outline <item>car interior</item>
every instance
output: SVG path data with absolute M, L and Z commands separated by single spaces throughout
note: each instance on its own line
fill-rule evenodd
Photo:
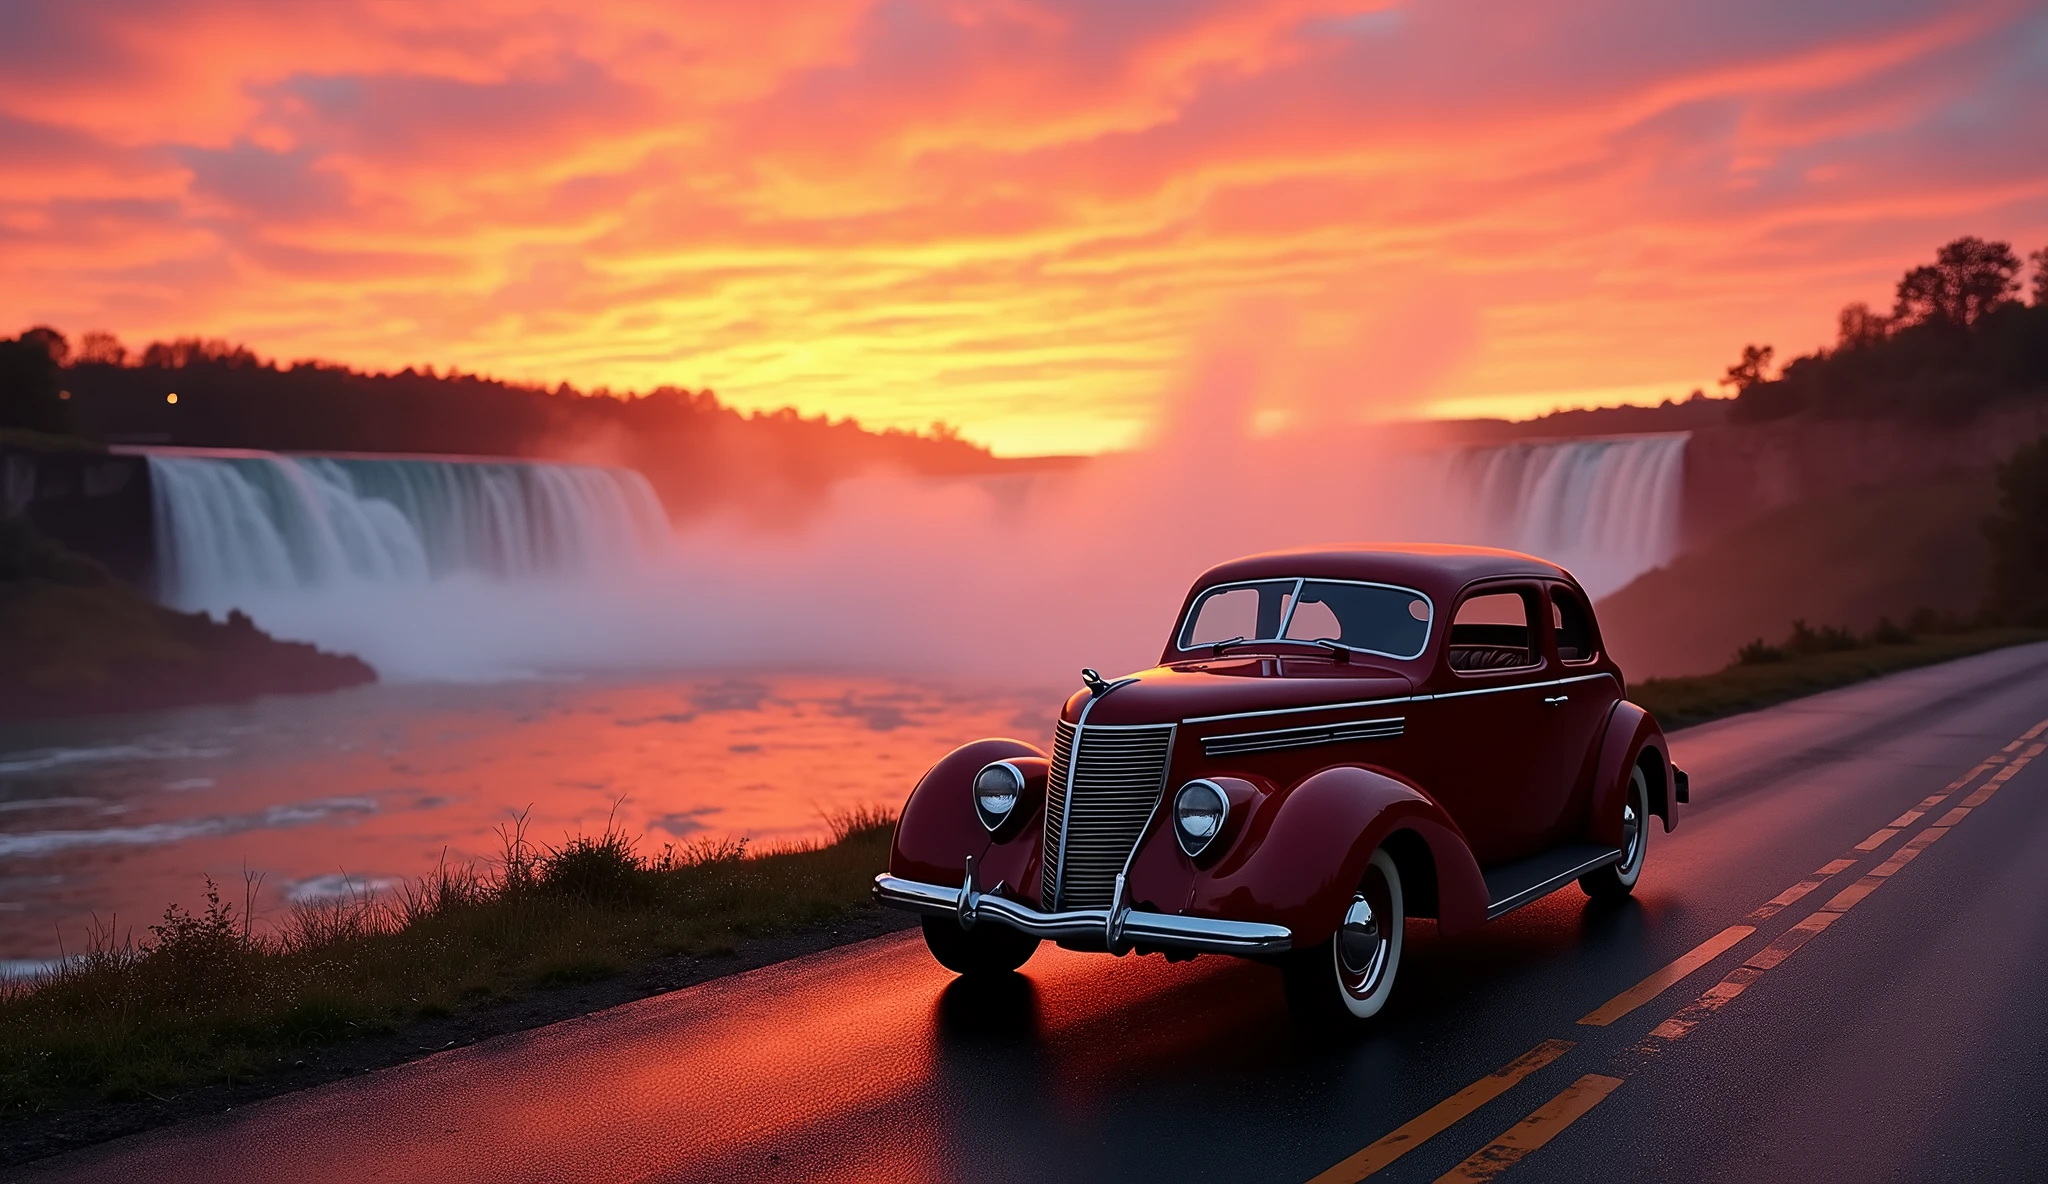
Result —
M 1453 670 L 1472 672 L 1511 669 L 1536 665 L 1532 647 L 1531 606 L 1534 592 L 1506 591 L 1469 596 L 1459 607 L 1449 633 L 1447 659 Z

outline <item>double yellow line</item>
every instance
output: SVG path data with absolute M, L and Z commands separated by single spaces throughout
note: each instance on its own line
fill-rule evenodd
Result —
M 1985 802 L 2048 746 L 2037 740 L 2048 727 L 2047 719 L 1862 841 L 1846 857 L 1832 860 L 1747 915 L 1577 1021 L 1581 1026 L 1606 1027 L 1648 1003 L 1755 933 L 1757 926 L 1829 883 L 1987 773 L 1989 779 L 1880 863 L 1756 953 L 1691 1002 L 1654 1027 L 1642 1041 L 1628 1048 L 1629 1062 L 1614 1075 L 1587 1073 L 1438 1179 L 1438 1184 L 1491 1180 L 1540 1147 L 1619 1088 L 1633 1069 L 1685 1036 L 1870 894 Z M 1311 1184 L 1356 1184 L 1457 1123 L 1576 1047 L 1574 1041 L 1551 1038 L 1315 1177 Z

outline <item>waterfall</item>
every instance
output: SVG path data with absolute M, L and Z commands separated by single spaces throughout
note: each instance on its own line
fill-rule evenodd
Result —
M 665 553 L 670 527 L 646 478 L 633 470 L 524 461 L 336 456 L 290 456 L 263 452 L 137 449 L 147 460 L 153 488 L 159 595 L 177 607 L 222 611 L 302 593 L 426 585 L 466 574 L 502 581 L 601 574 L 636 567 Z
M 1678 548 L 1685 451 L 1690 432 L 1619 437 L 1534 441 L 1458 449 L 1445 455 L 1446 500 L 1463 519 L 1459 532 L 1469 541 L 1510 548 L 1552 559 L 1570 568 L 1595 597 L 1614 591 L 1634 577 L 1670 561 Z

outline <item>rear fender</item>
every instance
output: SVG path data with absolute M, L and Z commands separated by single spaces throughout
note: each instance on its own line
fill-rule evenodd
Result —
M 921 778 L 905 804 L 894 833 L 888 868 L 892 876 L 955 887 L 962 882 L 966 856 L 977 858 L 977 887 L 986 892 L 1002 881 L 1013 898 L 1036 899 L 1038 855 L 1047 763 L 1045 754 L 1034 746 L 1016 739 L 985 739 L 962 746 L 941 759 Z M 1015 760 L 1026 777 L 1026 790 L 1011 819 L 993 837 L 982 825 L 972 802 L 972 780 L 987 763 L 1007 759 Z
M 1472 928 L 1484 921 L 1488 898 L 1483 879 L 1460 830 L 1444 811 L 1422 791 L 1385 773 L 1356 766 L 1338 766 L 1311 774 L 1285 795 L 1257 850 L 1241 861 L 1226 860 L 1227 873 L 1195 877 L 1191 914 L 1278 923 L 1293 930 L 1297 949 L 1324 941 L 1334 932 L 1373 853 L 1385 843 L 1396 857 L 1414 916 L 1432 910 L 1446 934 Z
M 1652 814 L 1662 819 L 1667 833 L 1676 827 L 1671 768 L 1666 741 L 1654 717 L 1639 705 L 1625 700 L 1617 702 L 1610 712 L 1603 735 L 1591 802 L 1588 835 L 1590 841 L 1615 848 L 1622 845 L 1622 805 L 1633 771 L 1639 762 L 1645 765 Z

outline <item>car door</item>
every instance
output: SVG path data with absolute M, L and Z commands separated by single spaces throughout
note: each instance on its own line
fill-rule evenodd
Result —
M 1617 680 L 1603 672 L 1599 640 L 1592 617 L 1579 594 L 1565 584 L 1549 583 L 1544 588 L 1542 641 L 1553 685 L 1541 691 L 1541 719 L 1529 772 L 1531 827 L 1541 834 L 1543 847 L 1574 840 L 1583 834 L 1598 744 L 1607 717 L 1621 693 Z
M 1482 867 L 1511 861 L 1543 849 L 1554 806 L 1541 770 L 1548 719 L 1543 683 L 1552 677 L 1540 616 L 1545 604 L 1539 583 L 1510 581 L 1476 585 L 1463 591 L 1452 614 L 1444 664 L 1432 696 L 1435 792 L 1463 831 Z

